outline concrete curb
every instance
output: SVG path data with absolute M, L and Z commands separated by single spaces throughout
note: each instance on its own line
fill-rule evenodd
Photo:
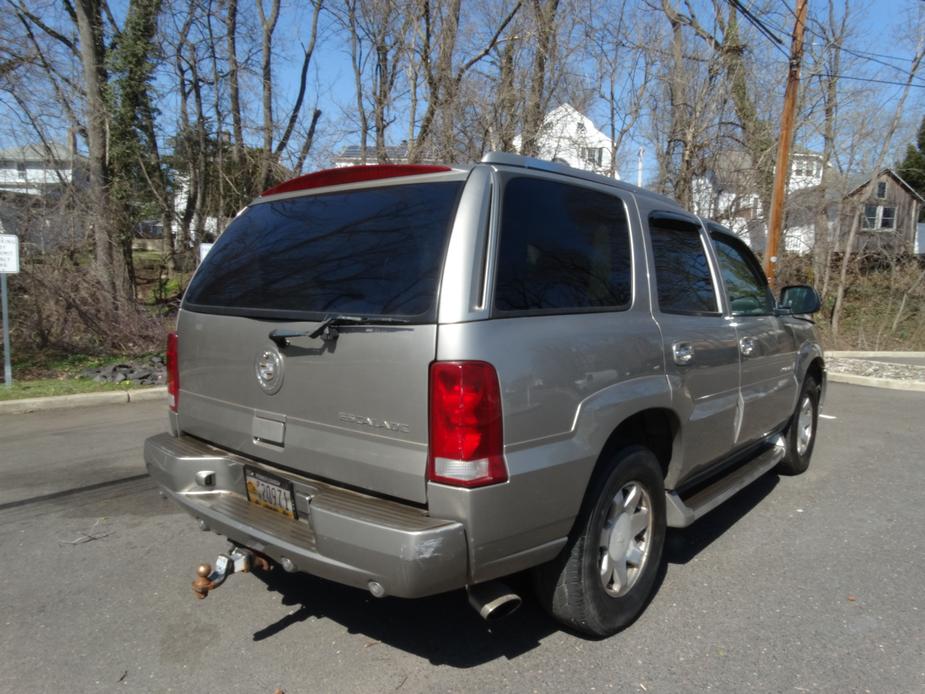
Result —
M 827 374 L 827 379 L 831 382 L 835 382 L 886 389 L 925 392 L 925 381 L 912 381 L 895 379 L 872 377 L 835 372 L 828 369 Z
M 58 409 L 115 404 L 124 404 L 156 400 L 166 400 L 166 386 L 160 386 L 136 390 L 113 391 L 33 398 L 4 401 L 0 401 L 0 415 L 11 414 L 17 414 Z
M 824 354 L 835 358 L 891 358 L 896 357 L 925 358 L 925 352 L 917 351 L 846 351 L 826 350 Z
M 925 392 L 925 381 L 896 379 L 867 376 L 837 372 L 829 368 L 827 372 L 828 381 L 886 389 Z M 917 351 L 848 351 L 828 350 L 824 352 L 826 357 L 850 359 L 880 359 L 900 357 L 925 358 L 925 352 Z

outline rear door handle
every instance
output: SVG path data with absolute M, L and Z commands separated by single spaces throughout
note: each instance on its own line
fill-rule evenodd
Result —
M 750 356 L 754 353 L 755 349 L 755 342 L 754 338 L 748 337 L 741 338 L 739 343 L 740 351 L 743 356 Z
M 672 345 L 672 353 L 675 364 L 680 365 L 687 365 L 693 360 L 694 354 L 694 348 L 690 343 L 684 342 L 677 342 Z

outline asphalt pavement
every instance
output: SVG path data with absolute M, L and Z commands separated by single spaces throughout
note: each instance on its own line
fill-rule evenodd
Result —
M 706 692 L 925 692 L 925 505 L 921 500 L 925 471 L 921 434 L 925 417 L 925 394 L 831 384 L 813 462 L 807 474 L 789 479 L 770 474 L 688 529 L 669 532 L 666 565 L 658 592 L 641 618 L 624 632 L 605 640 L 589 640 L 559 629 L 529 599 L 518 613 L 490 628 L 469 608 L 462 591 L 417 601 L 377 600 L 363 592 L 303 576 L 235 576 L 205 601 L 194 600 L 190 587 L 195 565 L 226 549 L 223 538 L 196 530 L 194 521 L 158 495 L 143 470 L 142 439 L 166 427 L 163 404 L 149 403 L 0 417 L 0 620 L 0 692 L 288 692 Z

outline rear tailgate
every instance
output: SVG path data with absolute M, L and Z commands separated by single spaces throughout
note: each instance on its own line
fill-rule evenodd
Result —
M 319 340 L 295 339 L 290 346 L 278 350 L 267 335 L 281 324 L 276 321 L 182 311 L 178 324 L 180 368 L 179 424 L 183 431 L 219 445 L 302 473 L 417 502 L 424 502 L 427 441 L 427 383 L 429 362 L 435 358 L 436 325 L 380 326 L 343 326 L 333 349 Z M 256 375 L 256 364 L 266 350 L 281 354 L 282 387 L 275 395 L 263 391 Z M 285 323 L 287 329 L 311 330 L 317 323 Z
M 436 295 L 450 229 L 465 173 L 455 172 L 399 185 L 394 183 L 276 198 L 249 207 L 218 240 L 189 286 L 178 321 L 180 378 L 179 425 L 183 431 L 232 450 L 312 476 L 419 503 L 426 502 L 427 396 L 428 368 L 436 353 Z M 337 325 L 338 338 L 292 337 L 288 345 L 277 345 L 269 336 L 273 330 L 310 333 L 327 317 L 342 315 L 372 323 Z

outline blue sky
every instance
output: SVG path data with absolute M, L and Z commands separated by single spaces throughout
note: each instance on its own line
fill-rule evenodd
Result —
M 915 36 L 908 36 L 909 27 L 914 25 L 910 15 L 925 5 L 921 0 L 872 0 L 868 2 L 854 2 L 851 11 L 856 25 L 864 29 L 848 38 L 846 46 L 864 56 L 846 56 L 846 64 L 842 72 L 846 76 L 879 79 L 886 81 L 903 81 L 903 67 L 908 68 L 913 53 Z M 331 121 L 343 123 L 342 109 L 353 109 L 355 98 L 347 44 L 329 37 L 322 41 L 316 54 L 312 83 L 312 94 L 324 112 L 328 125 L 329 143 L 356 143 L 357 135 L 346 127 L 330 132 Z M 768 6 L 771 11 L 758 14 L 784 42 L 784 52 L 790 51 L 790 36 L 794 22 L 794 0 L 771 0 Z M 278 61 L 283 81 L 295 84 L 299 62 L 301 39 L 299 32 L 308 24 L 307 10 L 300 20 L 285 28 L 291 34 L 278 42 L 278 46 L 292 47 L 289 67 L 282 67 L 285 61 Z M 881 112 L 888 111 L 901 91 L 901 87 L 846 79 L 843 84 L 870 87 Z M 770 41 L 757 35 L 756 41 L 767 43 L 757 49 L 769 51 L 772 58 L 772 69 L 779 75 L 777 99 L 782 103 L 787 69 L 786 55 L 770 50 Z M 919 82 L 921 87 L 913 89 L 904 110 L 916 124 L 925 107 L 925 71 L 921 71 Z M 632 142 L 627 148 L 622 174 L 626 178 L 635 179 L 635 151 L 646 142 Z M 401 123 L 396 123 L 390 130 L 390 143 L 397 143 L 405 135 Z M 647 151 L 644 176 L 647 180 L 655 171 L 654 157 Z M 807 51 L 820 46 L 821 40 L 810 29 L 807 35 Z M 604 124 L 604 113 L 602 107 L 588 113 L 600 128 Z M 825 10 L 826 0 L 810 0 L 810 9 L 818 13 Z M 746 0 L 745 5 L 750 8 L 759 5 L 754 0 Z M 906 140 L 898 136 L 897 147 L 901 149 Z M 908 129 L 901 134 L 908 136 Z
M 843 74 L 892 81 L 902 79 L 902 68 L 909 65 L 915 36 L 909 36 L 911 12 L 925 10 L 925 3 L 920 0 L 856 0 L 851 8 L 863 30 L 850 37 L 846 45 L 857 51 L 876 55 L 852 58 L 857 64 L 844 67 Z M 316 102 L 323 112 L 317 156 L 312 165 L 325 167 L 329 162 L 325 153 L 358 140 L 355 128 L 346 116 L 354 109 L 353 77 L 349 60 L 349 48 L 343 38 L 324 31 L 315 55 L 304 113 L 309 114 Z M 284 0 L 284 12 L 275 41 L 278 112 L 282 112 L 292 101 L 296 90 L 303 45 L 310 19 L 310 7 L 304 0 Z M 749 7 L 763 6 L 769 10 L 758 13 L 781 37 L 788 51 L 793 21 L 794 0 L 742 0 Z M 772 56 L 769 94 L 775 104 L 782 102 L 786 69 L 785 56 L 773 50 L 767 39 L 757 37 L 756 49 L 766 51 Z M 890 110 L 901 87 L 846 81 L 845 85 L 854 84 L 871 88 L 869 96 L 872 112 L 882 114 Z M 897 148 L 901 150 L 925 109 L 925 88 L 915 88 L 906 105 L 907 127 L 897 138 Z M 6 118 L 6 127 L 0 126 L 0 145 L 22 144 L 35 139 L 19 119 Z M 172 133 L 177 105 L 175 94 L 163 89 L 159 99 L 164 129 Z M 635 178 L 635 150 L 646 142 L 629 142 L 624 154 L 623 177 Z M 259 97 L 252 82 L 243 96 L 253 112 L 248 124 L 256 127 L 259 114 Z M 396 143 L 405 137 L 404 123 L 397 123 L 390 129 L 389 142 Z M 600 128 L 605 121 L 602 109 L 591 108 L 589 115 Z M 647 181 L 654 173 L 654 157 L 647 151 L 645 173 Z M 816 13 L 824 8 L 826 0 L 809 0 Z M 124 13 L 125 0 L 117 0 L 112 3 L 117 14 Z M 693 0 L 695 6 L 704 6 L 704 17 L 708 14 L 709 0 Z M 819 39 L 809 33 L 808 50 Z M 920 84 L 925 85 L 925 72 L 921 72 Z M 323 24 L 333 20 L 326 14 Z M 338 0 L 328 0 L 330 7 Z M 52 139 L 65 140 L 63 135 Z

